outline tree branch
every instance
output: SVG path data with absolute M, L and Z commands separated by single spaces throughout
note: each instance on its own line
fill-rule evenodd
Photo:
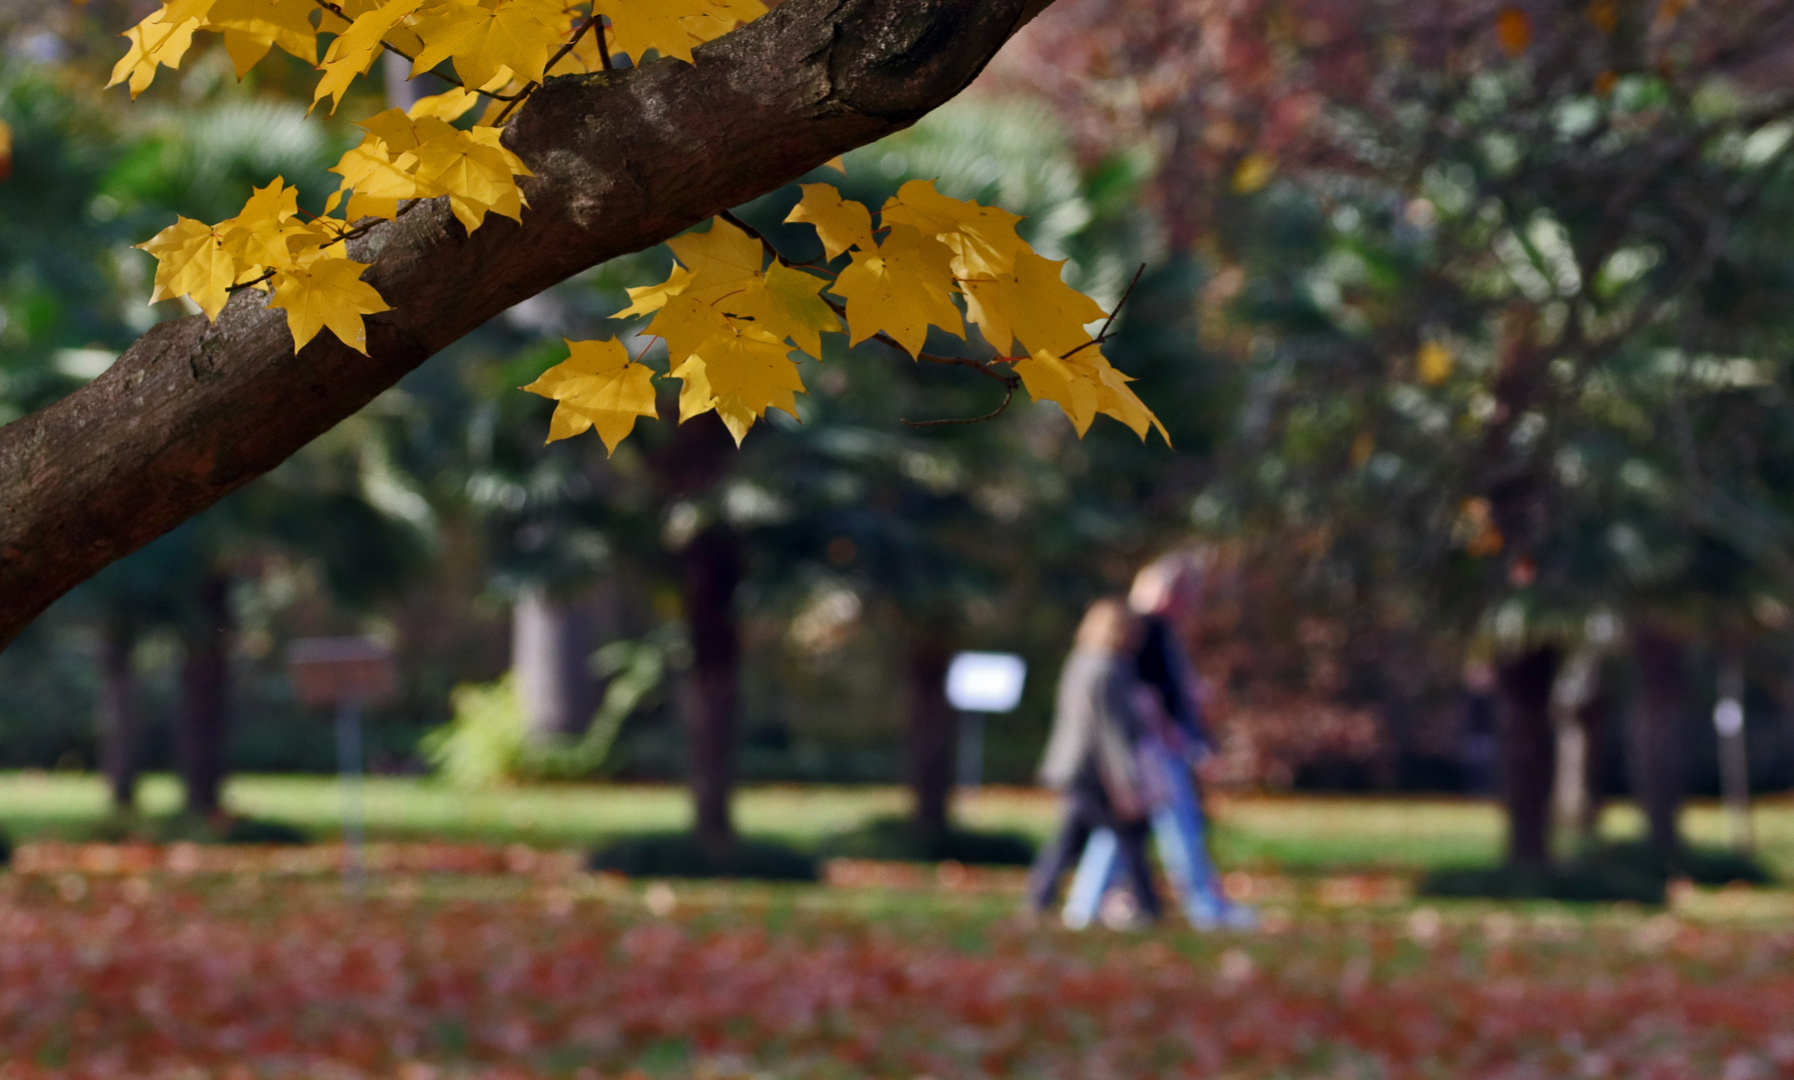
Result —
M 321 334 L 295 358 L 283 311 L 266 309 L 264 293 L 248 289 L 234 294 L 214 326 L 200 316 L 160 324 L 138 341 L 102 377 L 56 404 L 0 428 L 0 646 L 65 591 L 267 471 L 365 404 L 438 351 L 493 316 L 590 266 L 652 245 L 729 207 L 755 198 L 852 149 L 904 128 L 963 89 L 1013 33 L 1048 0 L 787 0 L 757 22 L 697 49 L 696 67 L 667 59 L 628 70 L 553 78 L 535 92 L 506 130 L 505 142 L 537 174 L 523 183 L 529 206 L 521 225 L 493 215 L 470 237 L 454 219 L 445 199 L 433 200 L 351 242 L 351 252 L 393 310 L 368 318 L 366 357 Z

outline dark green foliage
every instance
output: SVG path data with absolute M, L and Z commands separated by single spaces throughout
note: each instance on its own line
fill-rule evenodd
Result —
M 4 829 L 0 829 L 0 868 L 8 865 L 12 856 L 13 844 L 10 836 Z
M 1035 850 L 1032 842 L 1021 834 L 986 832 L 956 828 L 938 834 L 921 829 L 910 818 L 886 817 L 877 819 L 832 838 L 823 845 L 823 853 L 828 856 L 900 862 L 929 862 L 954 861 L 972 865 L 1026 866 L 1033 861 Z
M 592 870 L 622 873 L 630 877 L 719 878 L 782 881 L 814 881 L 818 879 L 817 859 L 779 843 L 738 838 L 724 847 L 711 847 L 691 833 L 662 833 L 627 837 L 594 851 L 589 861 Z
M 1771 883 L 1772 877 L 1759 861 L 1741 852 L 1688 845 L 1673 864 L 1641 840 L 1600 845 L 1554 868 L 1542 870 L 1507 867 L 1467 867 L 1436 870 L 1423 877 L 1417 891 L 1421 896 L 1496 899 L 1544 899 L 1590 902 L 1628 900 L 1658 905 L 1664 902 L 1668 880 L 1682 876 L 1699 885 L 1717 886 L 1740 882 L 1759 885 Z

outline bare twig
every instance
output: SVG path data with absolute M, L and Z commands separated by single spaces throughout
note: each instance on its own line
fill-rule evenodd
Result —
M 525 99 L 540 85 L 532 80 L 526 84 L 522 91 L 514 97 L 509 99 L 505 107 L 494 120 L 492 126 L 500 126 Z
M 1063 355 L 1060 359 L 1067 359 L 1084 349 L 1102 344 L 1106 341 L 1115 320 L 1138 284 L 1147 266 L 1143 263 L 1136 272 L 1130 283 L 1105 321 L 1099 332 L 1093 339 L 1078 346 Z
M 970 418 L 952 418 L 922 421 L 900 420 L 901 423 L 910 428 L 922 428 L 969 425 L 981 423 L 996 419 L 1004 413 L 1013 399 L 1016 387 L 1009 387 L 1001 404 L 994 410 L 981 416 Z
M 392 219 L 374 218 L 340 233 L 325 246 L 348 241 L 365 235 L 388 220 L 398 220 L 424 200 L 419 199 L 403 200 Z M 264 271 L 262 275 L 250 281 L 234 284 L 227 288 L 227 293 L 233 294 L 242 290 L 254 287 L 270 280 L 279 270 L 271 267 Z
M 608 49 L 600 23 L 602 17 L 595 9 L 590 16 L 581 24 L 571 39 L 562 46 L 549 60 L 544 68 L 545 76 L 549 72 L 574 49 L 587 32 L 598 26 L 598 38 L 604 71 L 612 70 Z

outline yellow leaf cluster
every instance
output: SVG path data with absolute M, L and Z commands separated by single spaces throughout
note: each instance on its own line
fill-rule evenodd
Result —
M 252 285 L 270 292 L 269 306 L 285 309 L 297 352 L 326 326 L 348 346 L 366 353 L 362 315 L 389 310 L 374 288 L 359 278 L 368 265 L 348 260 L 337 224 L 329 219 L 299 221 L 296 191 L 279 178 L 255 192 L 238 215 L 215 226 L 184 217 L 139 246 L 159 259 L 151 303 L 186 295 L 214 321 L 233 290 Z
M 451 92 L 424 99 L 407 111 L 388 110 L 360 123 L 368 134 L 332 168 L 343 180 L 320 216 L 301 220 L 296 192 L 280 179 L 255 193 L 238 216 L 215 226 L 184 217 L 140 246 L 159 260 L 152 302 L 186 296 L 215 320 L 233 291 L 252 286 L 267 294 L 268 305 L 285 309 L 297 350 L 324 328 L 352 347 L 366 351 L 363 315 L 388 309 L 374 288 L 359 279 L 365 265 L 347 259 L 346 245 L 363 217 L 394 219 L 414 200 L 446 197 L 456 218 L 471 232 L 492 212 L 519 220 L 527 202 L 516 180 L 532 174 L 503 143 L 498 125 L 456 123 L 486 99 L 489 119 L 501 120 L 564 60 L 568 70 L 591 70 L 604 64 L 598 32 L 614 49 L 637 57 L 650 50 L 691 61 L 691 48 L 765 12 L 762 0 L 479 0 L 167 0 L 124 34 L 130 44 L 107 85 L 126 84 L 134 98 L 151 84 L 159 68 L 178 68 L 200 30 L 219 34 L 240 78 L 277 46 L 320 70 L 313 106 L 328 99 L 333 111 L 353 83 L 388 50 L 412 61 L 412 75 L 433 70 L 460 84 Z M 764 302 L 795 310 L 802 305 L 801 289 L 779 279 Z M 820 323 L 813 307 L 800 316 Z M 320 59 L 320 34 L 330 39 Z
M 464 88 L 517 93 L 541 82 L 558 56 L 567 64 L 566 71 L 596 71 L 603 55 L 591 30 L 601 15 L 610 21 L 604 32 L 611 52 L 629 54 L 638 64 L 649 51 L 690 62 L 695 47 L 765 13 L 763 0 L 258 0 L 169 0 L 124 34 L 131 46 L 115 67 L 109 85 L 127 83 L 133 98 L 150 85 L 159 67 L 177 68 L 199 30 L 218 33 L 240 78 L 275 47 L 316 66 L 321 73 L 313 102 L 330 98 L 333 111 L 354 80 L 367 73 L 380 54 L 388 49 L 411 60 L 413 74 L 449 67 Z M 318 55 L 320 34 L 333 36 L 322 58 Z
M 489 211 L 520 221 L 522 208 L 527 204 L 513 177 L 533 175 L 516 155 L 502 145 L 500 128 L 479 125 L 465 131 L 449 123 L 476 103 L 475 95 L 459 91 L 419 101 L 409 112 L 391 108 L 359 124 L 368 133 L 361 144 L 347 152 L 332 170 L 344 178 L 344 189 L 351 191 L 344 211 L 350 221 L 366 216 L 390 219 L 397 216 L 400 202 L 448 195 L 453 213 L 469 231 L 476 229 Z
M 653 316 L 645 331 L 666 343 L 670 376 L 681 380 L 680 420 L 715 410 L 738 442 L 772 407 L 796 415 L 795 394 L 805 390 L 792 352 L 820 356 L 822 333 L 846 331 L 850 346 L 874 337 L 921 357 L 930 327 L 965 336 L 968 318 L 998 350 L 1034 399 L 1056 401 L 1082 436 L 1099 413 L 1115 417 L 1143 437 L 1159 423 L 1127 385 L 1133 380 L 1110 365 L 1086 327 L 1106 317 L 1102 307 L 1062 281 L 1063 264 L 1039 256 L 1016 232 L 1019 218 L 1003 210 L 945 197 L 926 180 L 906 184 L 877 215 L 827 184 L 804 185 L 802 198 L 786 220 L 813 225 L 829 259 L 848 258 L 831 284 L 819 268 L 790 266 L 761 239 L 725 219 L 669 242 L 677 262 L 665 282 L 629 290 L 631 302 L 617 317 Z M 577 425 L 558 411 L 551 438 L 566 437 Z M 559 398 L 551 381 L 528 388 Z M 647 396 L 637 402 L 646 415 Z
M 528 203 L 516 179 L 533 174 L 501 141 L 502 122 L 551 74 L 604 69 L 620 53 L 641 64 L 651 54 L 692 63 L 695 47 L 765 13 L 764 0 L 167 0 L 124 35 L 130 44 L 107 85 L 125 84 L 137 97 L 163 67 L 178 68 L 200 30 L 218 34 L 240 77 L 276 47 L 318 67 L 313 107 L 329 99 L 331 110 L 386 51 L 451 80 L 457 89 L 360 121 L 366 136 L 332 168 L 343 180 L 318 217 L 301 213 L 297 192 L 279 179 L 255 192 L 237 216 L 214 225 L 183 217 L 140 246 L 158 258 L 152 302 L 184 296 L 215 320 L 233 292 L 253 287 L 284 312 L 297 350 L 326 329 L 350 347 L 366 352 L 365 316 L 388 308 L 346 249 L 368 219 L 395 219 L 418 200 L 442 198 L 469 232 L 493 213 L 519 220 Z M 787 264 L 759 238 L 724 220 L 670 242 L 678 264 L 664 283 L 634 290 L 624 316 L 652 316 L 646 332 L 666 342 L 670 376 L 681 380 L 680 420 L 715 410 L 739 442 L 769 408 L 795 414 L 795 395 L 804 389 L 792 352 L 820 356 L 823 334 L 846 331 L 850 345 L 875 337 L 921 357 L 931 328 L 968 338 L 973 325 L 1036 400 L 1057 401 L 1082 435 L 1099 412 L 1119 419 L 1143 437 L 1157 423 L 1088 331 L 1106 312 L 1062 279 L 1063 263 L 1041 257 L 1018 235 L 1016 214 L 941 195 L 930 181 L 913 181 L 874 214 L 828 185 L 808 185 L 788 220 L 814 225 L 829 260 L 846 260 L 838 272 Z M 594 429 L 611 449 L 654 409 L 653 373 L 613 342 L 569 342 L 569 358 L 525 389 L 557 400 L 550 440 Z M 470 127 L 464 119 L 485 101 L 485 112 Z
M 668 243 L 680 263 L 664 283 L 630 291 L 632 303 L 621 315 L 654 315 L 647 332 L 666 341 L 671 375 L 682 380 L 681 421 L 715 409 L 739 443 L 753 422 L 772 407 L 795 415 L 795 393 L 805 390 L 790 354 L 794 348 L 816 356 L 821 352 L 821 333 L 839 331 L 840 320 L 821 293 L 827 282 L 822 278 L 775 261 L 768 265 L 764 242 L 719 218 L 708 231 L 678 237 Z
M 1057 402 L 1082 436 L 1098 413 L 1115 417 L 1143 438 L 1152 427 L 1168 438 L 1162 426 L 1127 385 L 1132 380 L 1111 366 L 1086 328 L 1107 314 L 1094 301 L 1062 280 L 1063 263 L 1040 256 L 1015 232 L 1019 218 L 1005 211 L 943 196 L 930 181 L 910 181 L 881 209 L 877 231 L 866 206 L 844 199 L 831 185 L 804 185 L 802 199 L 786 220 L 813 224 L 830 258 L 850 252 L 851 264 L 841 272 L 831 291 L 844 299 L 852 343 L 881 334 L 915 355 L 921 353 L 929 325 L 960 335 L 966 332 L 955 297 L 987 343 L 1012 362 L 1032 398 Z

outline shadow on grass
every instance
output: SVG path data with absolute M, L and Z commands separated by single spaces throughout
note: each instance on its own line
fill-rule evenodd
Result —
M 180 843 L 266 845 L 305 845 L 313 839 L 305 830 L 281 821 L 228 815 L 212 818 L 186 813 L 152 816 L 129 814 L 116 814 L 94 823 L 75 838 L 80 842 L 169 844 Z
M 880 817 L 823 841 L 820 850 L 824 856 L 899 862 L 933 862 L 954 861 L 969 865 L 1006 866 L 1027 866 L 1035 856 L 1034 844 L 1026 836 L 1009 832 L 987 832 L 957 828 L 938 833 L 921 829 L 910 819 L 901 817 Z
M 1772 883 L 1772 875 L 1752 856 L 1730 850 L 1689 845 L 1674 859 L 1666 858 L 1641 840 L 1598 845 L 1572 859 L 1546 869 L 1502 866 L 1445 868 L 1429 872 L 1418 882 L 1418 895 L 1442 898 L 1517 900 L 1554 900 L 1580 902 L 1631 901 L 1649 904 L 1664 904 L 1670 879 L 1686 878 L 1698 885 L 1724 885 L 1736 882 L 1761 885 Z
M 817 859 L 784 844 L 738 837 L 726 845 L 708 845 L 692 833 L 654 833 L 622 838 L 594 851 L 588 860 L 592 870 L 621 873 L 630 877 L 697 878 L 810 882 L 819 879 Z

